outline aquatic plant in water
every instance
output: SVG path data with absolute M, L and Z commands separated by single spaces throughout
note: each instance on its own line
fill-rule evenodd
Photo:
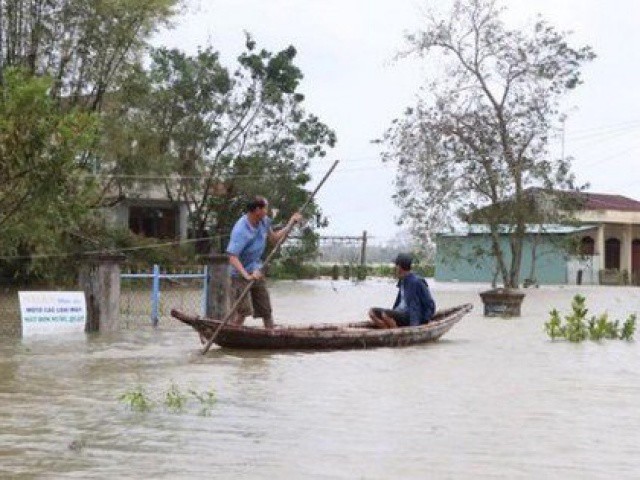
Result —
M 201 409 L 199 413 L 202 416 L 209 416 L 211 413 L 211 411 L 217 400 L 216 401 L 215 391 L 211 390 L 207 391 L 201 393 L 194 390 L 190 390 L 190 393 L 199 401 L 201 405 Z
M 169 389 L 166 393 L 164 402 L 165 406 L 175 413 L 182 412 L 188 400 L 188 396 L 184 394 L 180 391 L 178 386 L 174 383 L 172 383 Z
M 620 338 L 626 340 L 632 340 L 635 332 L 636 326 L 636 314 L 631 314 L 624 323 L 620 333 Z
M 617 330 L 614 324 L 608 321 L 608 316 L 605 312 L 598 317 L 593 316 L 588 323 L 589 338 L 596 341 L 605 338 L 616 338 Z
M 632 340 L 635 332 L 636 314 L 631 314 L 620 328 L 620 320 L 610 321 L 607 312 L 597 316 L 592 316 L 587 322 L 586 298 L 581 295 L 575 295 L 572 301 L 572 312 L 564 317 L 564 325 L 557 309 L 551 310 L 549 321 L 545 323 L 545 330 L 551 339 L 563 338 L 571 342 L 580 342 L 588 339 L 596 341 L 604 339 L 615 339 Z
M 208 391 L 200 392 L 192 389 L 188 390 L 188 394 L 182 392 L 176 383 L 172 383 L 164 395 L 162 403 L 173 413 L 179 413 L 184 412 L 189 403 L 190 395 L 198 401 L 200 405 L 199 415 L 204 416 L 209 416 L 217 401 L 215 391 L 212 389 Z M 131 410 L 139 412 L 146 412 L 152 409 L 158 403 L 150 398 L 141 386 L 137 387 L 120 395 L 119 400 L 130 408 Z
M 150 410 L 154 407 L 154 402 L 147 396 L 144 390 L 141 386 L 136 387 L 136 388 L 122 394 L 119 398 L 119 400 L 128 406 L 132 410 L 141 412 L 145 412 Z
M 560 315 L 557 309 L 553 309 L 550 313 L 551 317 L 549 321 L 545 323 L 545 330 L 552 340 L 557 338 L 561 338 L 565 335 Z
M 572 306 L 572 313 L 565 317 L 566 324 L 565 327 L 565 338 L 572 342 L 580 342 L 588 338 L 589 332 L 585 319 L 588 312 L 586 305 L 586 300 L 584 296 L 578 295 L 573 297 Z

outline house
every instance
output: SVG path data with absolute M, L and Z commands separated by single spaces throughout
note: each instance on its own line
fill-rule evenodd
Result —
M 619 195 L 592 193 L 576 193 L 562 192 L 562 195 L 579 196 L 580 207 L 573 215 L 576 221 L 567 226 L 541 223 L 528 225 L 526 229 L 520 279 L 542 284 L 629 284 L 640 285 L 640 201 Z M 496 276 L 495 262 L 490 253 L 491 244 L 487 225 L 470 223 L 458 232 L 437 234 L 436 272 L 435 279 L 442 281 L 492 282 Z M 508 251 L 509 226 L 503 226 L 501 240 L 504 250 Z M 536 195 L 540 190 L 531 189 L 531 194 Z
M 619 274 L 627 278 L 627 282 L 622 278 L 623 283 L 640 284 L 640 201 L 623 196 L 592 193 L 587 193 L 582 209 L 576 215 L 580 222 L 594 224 L 595 228 L 591 231 L 584 233 L 580 238 L 580 251 L 588 258 L 599 258 L 600 277 L 600 283 L 612 283 L 612 276 Z
M 188 209 L 187 202 L 169 199 L 164 187 L 151 183 L 137 185 L 127 193 L 116 205 L 105 210 L 105 217 L 111 225 L 127 228 L 136 234 L 147 237 L 161 239 L 174 239 L 185 240 L 188 236 Z

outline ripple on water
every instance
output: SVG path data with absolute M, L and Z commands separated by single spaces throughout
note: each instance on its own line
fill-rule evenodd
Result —
M 635 290 L 556 288 L 545 287 L 527 292 L 521 319 L 483 319 L 477 294 L 483 286 L 431 284 L 441 308 L 472 301 L 476 309 L 437 344 L 399 349 L 311 353 L 270 353 L 215 350 L 201 357 L 197 337 L 191 330 L 166 322 L 158 329 L 88 337 L 2 342 L 0 352 L 0 476 L 66 478 L 368 478 L 636 478 L 640 465 L 636 451 L 640 437 L 638 365 L 640 354 L 637 343 L 607 342 L 576 345 L 549 341 L 541 328 L 551 307 L 567 310 L 572 296 L 582 290 L 594 313 L 605 309 L 621 318 L 640 308 Z M 393 297 L 394 283 L 383 281 L 354 285 L 347 282 L 297 282 L 276 284 L 273 290 L 274 307 L 281 323 L 360 319 L 367 307 Z M 182 414 L 172 414 L 159 404 L 172 383 L 183 390 L 216 391 L 217 403 L 206 417 L 193 399 Z M 119 395 L 140 385 L 159 405 L 146 415 L 129 411 L 118 399 Z

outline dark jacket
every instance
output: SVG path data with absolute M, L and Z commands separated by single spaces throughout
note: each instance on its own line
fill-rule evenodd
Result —
M 415 326 L 426 323 L 431 319 L 435 312 L 435 303 L 430 293 L 426 280 L 418 276 L 411 272 L 397 283 L 398 288 L 404 285 L 405 302 L 409 316 L 409 322 L 410 326 Z M 393 306 L 394 309 L 400 304 L 400 289 Z

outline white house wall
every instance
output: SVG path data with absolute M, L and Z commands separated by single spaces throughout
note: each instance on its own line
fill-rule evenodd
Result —
M 129 210 L 127 205 L 121 204 L 111 207 L 102 209 L 102 214 L 104 219 L 107 224 L 112 225 L 118 227 L 122 227 L 127 228 L 129 223 Z
M 602 260 L 600 268 L 605 268 L 604 255 L 605 257 L 605 245 L 607 240 L 612 239 L 616 239 L 620 241 L 620 271 L 626 270 L 629 274 L 633 272 L 633 259 L 632 244 L 634 240 L 640 240 L 640 225 L 626 224 L 601 224 L 596 231 L 591 231 L 581 236 L 589 236 L 595 240 L 595 254 L 600 255 Z
M 640 225 L 640 212 L 606 210 L 605 210 L 587 210 L 578 212 L 575 214 L 579 221 L 586 223 L 631 224 Z
M 573 285 L 578 284 L 578 279 L 580 276 L 581 284 L 586 285 L 599 285 L 599 278 L 598 273 L 601 268 L 601 257 L 597 255 L 586 257 L 570 257 L 567 262 L 567 276 L 568 284 Z

